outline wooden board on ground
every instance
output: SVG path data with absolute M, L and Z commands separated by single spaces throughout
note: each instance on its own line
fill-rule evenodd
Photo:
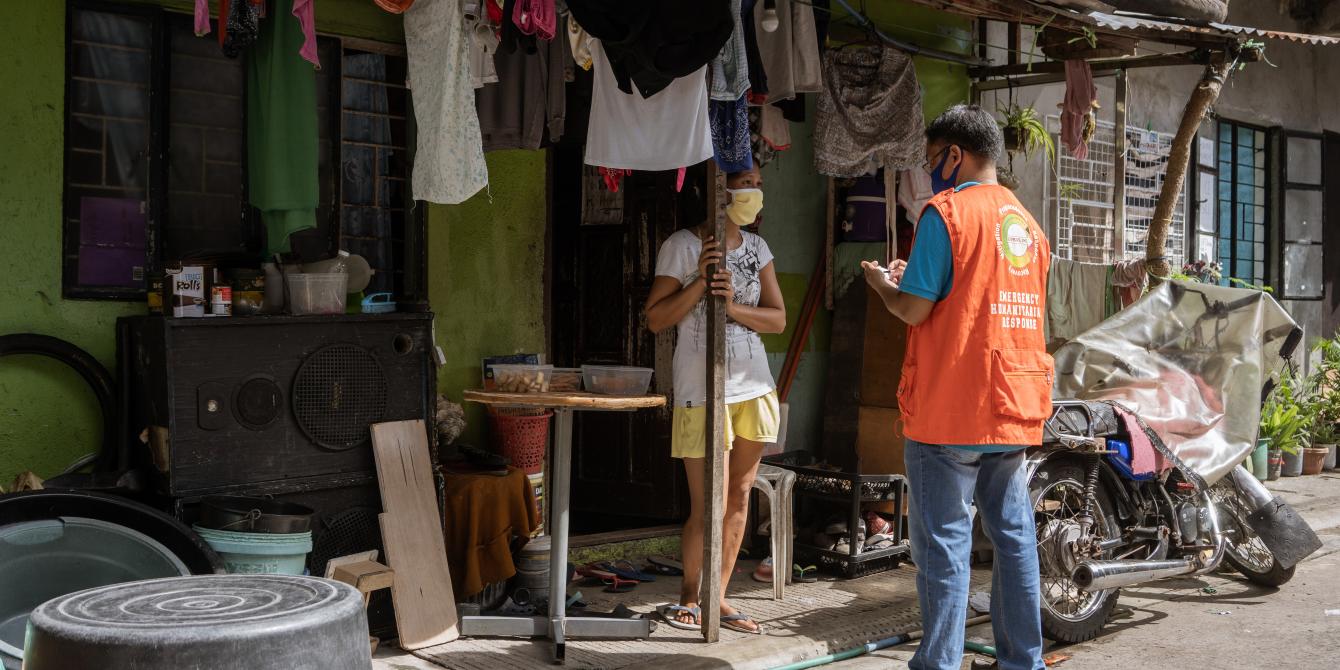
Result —
M 384 513 L 379 516 L 387 562 L 395 572 L 392 593 L 401 648 L 411 650 L 446 643 L 459 637 L 459 623 L 444 544 L 442 525 L 438 514 L 425 426 L 422 420 L 376 424 L 372 426 L 372 440 Z

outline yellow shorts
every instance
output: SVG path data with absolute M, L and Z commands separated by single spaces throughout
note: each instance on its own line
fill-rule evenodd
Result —
M 780 409 L 776 391 L 759 398 L 728 404 L 725 419 L 726 449 L 729 450 L 737 437 L 750 441 L 770 444 L 776 443 L 780 426 Z M 705 458 L 705 429 L 706 407 L 675 407 L 673 411 L 672 444 L 672 458 Z

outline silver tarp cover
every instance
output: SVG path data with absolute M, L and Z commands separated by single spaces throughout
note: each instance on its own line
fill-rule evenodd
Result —
M 1266 380 L 1282 366 L 1281 350 L 1296 325 L 1289 315 L 1268 293 L 1196 283 L 1168 282 L 1149 292 L 1146 296 L 1057 350 L 1055 396 L 1061 398 L 1117 401 L 1137 413 L 1190 469 L 1212 484 L 1237 466 L 1254 447 L 1260 415 L 1261 391 Z

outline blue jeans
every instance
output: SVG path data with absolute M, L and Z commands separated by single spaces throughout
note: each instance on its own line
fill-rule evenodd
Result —
M 998 453 L 983 453 L 965 449 L 921 443 L 908 439 L 904 456 L 910 485 L 909 528 L 913 558 L 918 569 L 917 582 L 924 638 L 909 666 L 910 670 L 957 670 L 961 668 L 970 582 L 970 559 L 973 527 L 970 506 L 975 497 L 985 531 L 995 550 L 991 602 L 992 627 L 1001 670 L 1043 670 L 1039 575 L 1034 516 L 1028 493 L 1024 449 Z

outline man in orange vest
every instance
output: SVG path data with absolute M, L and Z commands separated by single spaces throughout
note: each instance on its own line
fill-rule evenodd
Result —
M 1041 443 L 1043 421 L 1050 415 L 1053 362 L 1044 347 L 1043 320 L 1049 245 L 1040 227 L 1010 191 L 997 183 L 996 163 L 1002 152 L 1002 135 L 993 117 L 979 107 L 960 105 L 945 112 L 928 127 L 925 169 L 930 170 L 935 193 L 921 215 L 910 259 L 887 270 L 872 262 L 862 263 L 866 278 L 890 311 L 911 326 L 898 395 L 906 442 L 905 459 L 910 490 L 909 527 L 925 636 L 909 667 L 915 670 L 957 670 L 961 665 L 969 584 L 973 501 L 995 550 L 991 610 L 999 669 L 1042 670 L 1039 579 L 1034 517 L 1026 480 L 1025 447 Z

